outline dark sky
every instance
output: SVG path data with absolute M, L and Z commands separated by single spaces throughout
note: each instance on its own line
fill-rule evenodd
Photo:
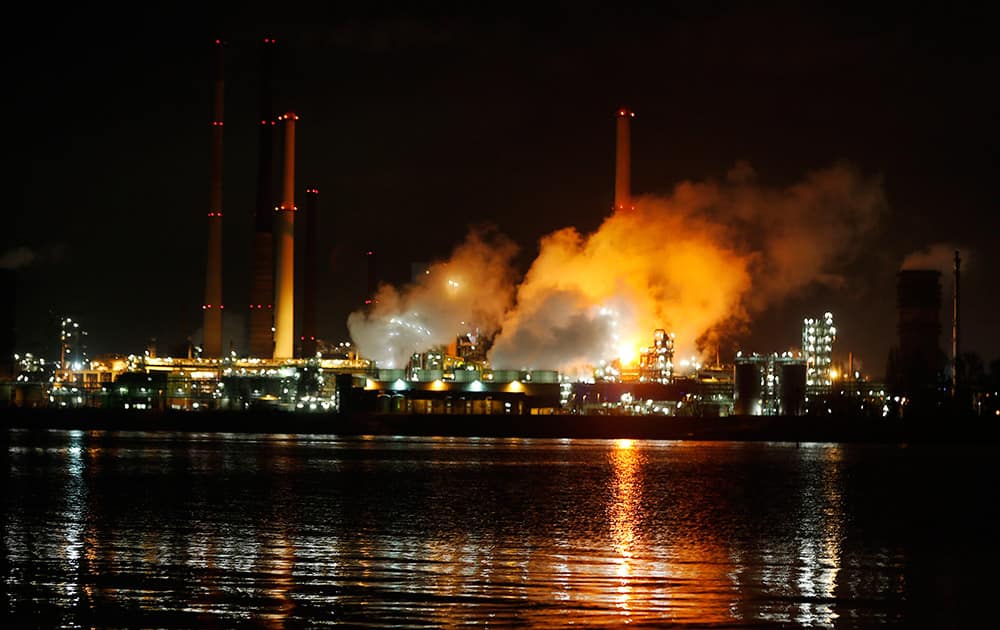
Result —
M 366 249 L 376 248 L 383 280 L 408 280 L 411 262 L 445 257 L 474 223 L 491 222 L 520 245 L 522 269 L 532 260 L 540 236 L 568 225 L 592 231 L 608 213 L 613 191 L 614 111 L 623 102 L 640 114 L 633 126 L 633 190 L 667 194 L 679 181 L 722 177 L 739 159 L 751 162 L 763 184 L 780 187 L 800 180 L 805 173 L 846 159 L 867 175 L 882 176 L 890 214 L 841 289 L 814 287 L 756 317 L 743 348 L 765 352 L 798 344 L 802 316 L 833 310 L 841 333 L 837 355 L 852 350 L 870 372 L 880 376 L 894 335 L 895 273 L 905 255 L 937 242 L 959 245 L 965 254 L 965 347 L 990 360 L 1000 355 L 995 323 L 1000 301 L 997 205 L 1000 66 L 992 16 L 978 5 L 943 5 L 897 12 L 861 4 L 824 7 L 807 3 L 599 3 L 544 3 L 533 9 L 489 3 L 386 5 L 352 2 L 316 13 L 293 5 L 216 16 L 203 10 L 114 14 L 79 8 L 55 17 L 38 11 L 10 35 L 7 74 L 16 108 L 8 121 L 15 135 L 13 221 L 4 232 L 4 265 L 17 266 L 16 347 L 54 353 L 59 315 L 72 314 L 89 329 L 91 352 L 141 352 L 150 336 L 171 344 L 200 328 L 209 174 L 211 41 L 220 34 L 227 42 L 224 292 L 232 316 L 247 302 L 255 182 L 258 42 L 267 35 L 280 40 L 277 102 L 299 112 L 298 184 L 321 189 L 320 336 L 346 340 L 346 315 L 364 299 Z M 950 336 L 950 319 L 943 322 L 942 349 Z

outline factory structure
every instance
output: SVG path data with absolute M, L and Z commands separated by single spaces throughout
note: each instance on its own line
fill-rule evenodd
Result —
M 672 416 L 802 415 L 843 385 L 832 358 L 837 333 L 831 312 L 803 319 L 800 350 L 764 354 L 738 354 L 733 365 L 715 364 L 675 363 L 675 336 L 665 328 L 654 329 L 635 362 L 601 361 L 589 376 L 569 378 L 553 370 L 512 370 L 490 365 L 487 358 L 493 338 L 475 329 L 457 335 L 452 343 L 414 353 L 402 369 L 386 369 L 359 355 L 350 343 L 330 345 L 317 337 L 317 229 L 319 218 L 319 188 L 296 188 L 296 134 L 300 119 L 293 110 L 275 111 L 272 92 L 275 40 L 266 37 L 260 48 L 260 81 L 256 199 L 252 214 L 252 233 L 246 353 L 223 344 L 223 218 L 223 186 L 225 79 L 224 42 L 216 40 L 210 126 L 210 165 L 202 347 L 189 344 L 187 352 L 164 357 L 153 344 L 141 355 L 101 357 L 84 367 L 77 322 L 63 322 L 64 355 L 41 404 L 136 409 L 229 409 L 270 408 L 286 410 L 422 414 L 642 414 Z M 899 364 L 908 367 L 898 373 L 900 387 L 916 389 L 932 381 L 941 359 L 938 355 L 940 284 L 937 272 L 909 271 L 899 273 Z M 630 186 L 630 124 L 635 114 L 625 106 L 616 111 L 616 146 L 613 212 L 634 211 Z M 366 254 L 368 282 L 364 308 L 376 307 L 376 256 L 373 248 Z M 958 357 L 958 255 L 956 251 L 953 357 Z M 302 243 L 296 243 L 297 198 L 304 199 Z M 301 286 L 296 287 L 296 247 L 302 250 Z M 873 396 L 885 396 L 883 385 L 868 391 Z M 297 293 L 303 310 L 296 318 Z

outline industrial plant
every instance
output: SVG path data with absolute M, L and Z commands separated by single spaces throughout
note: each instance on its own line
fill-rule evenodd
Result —
M 47 365 L 31 355 L 17 355 L 16 376 L 6 388 L 8 402 L 15 406 L 90 407 L 149 410 L 218 410 L 279 409 L 284 411 L 401 414 L 517 415 L 580 414 L 689 416 L 772 415 L 826 415 L 846 412 L 875 417 L 902 416 L 909 401 L 933 398 L 946 360 L 939 349 L 941 292 L 940 272 L 928 270 L 903 270 L 898 276 L 898 347 L 894 350 L 886 383 L 874 382 L 854 369 L 853 358 L 843 367 L 833 360 L 837 333 L 832 312 L 802 319 L 801 348 L 761 354 L 740 352 L 729 362 L 676 357 L 677 334 L 665 327 L 649 330 L 646 344 L 631 358 L 609 356 L 572 375 L 549 369 L 530 369 L 490 364 L 489 355 L 496 333 L 472 327 L 456 333 L 451 343 L 425 347 L 411 353 L 405 366 L 383 364 L 361 355 L 352 342 L 329 343 L 317 337 L 317 224 L 320 212 L 318 187 L 299 188 L 296 179 L 296 132 L 301 120 L 294 111 L 275 112 L 272 89 L 274 39 L 266 38 L 261 44 L 257 173 L 246 349 L 223 345 L 224 285 L 223 273 L 225 96 L 224 44 L 217 39 L 211 110 L 211 145 L 202 343 L 190 343 L 186 353 L 165 355 L 153 344 L 140 354 L 88 358 L 81 323 L 68 317 L 62 321 L 60 359 Z M 624 106 L 616 111 L 616 147 L 613 213 L 634 212 L 630 178 L 630 124 L 636 114 Z M 955 252 L 952 394 L 959 388 L 955 363 L 959 354 L 959 254 Z M 368 292 L 363 309 L 378 305 L 374 251 L 368 251 Z M 296 248 L 302 249 L 302 286 L 296 286 Z M 304 243 L 296 243 L 296 220 L 305 221 Z M 304 311 L 295 317 L 296 296 Z M 280 193 L 274 174 L 280 163 Z M 301 217 L 296 197 L 305 198 Z

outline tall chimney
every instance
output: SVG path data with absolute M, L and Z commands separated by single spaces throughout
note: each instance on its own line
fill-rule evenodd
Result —
M 366 306 L 373 307 L 377 302 L 376 298 L 377 286 L 377 278 L 376 255 L 374 250 L 368 250 L 366 255 L 367 257 L 367 293 L 364 302 Z
M 203 305 L 203 328 L 204 342 L 203 352 L 205 357 L 218 358 L 222 353 L 222 246 L 222 175 L 223 153 L 224 77 L 224 66 L 223 43 L 218 38 L 215 42 L 217 52 L 211 124 L 212 131 L 210 195 L 208 214 L 208 236 L 205 287 L 205 297 Z
M 308 358 L 315 357 L 317 349 L 316 334 L 316 288 L 317 248 L 316 244 L 318 215 L 318 198 L 319 192 L 317 188 L 307 188 L 306 193 L 305 218 L 305 241 L 303 281 L 304 287 L 301 345 L 302 349 L 302 356 Z
M 953 313 L 952 348 L 952 378 L 951 389 L 952 397 L 957 394 L 959 382 L 960 360 L 960 264 L 961 262 L 959 250 L 956 249 L 954 259 Z
M 623 106 L 617 112 L 617 139 L 614 208 L 615 212 L 633 210 L 630 187 L 630 137 L 629 120 L 636 115 Z
M 272 356 L 274 348 L 273 340 L 274 257 L 273 252 L 273 230 L 275 199 L 273 188 L 274 169 L 273 156 L 273 139 L 275 120 L 271 96 L 272 57 L 275 40 L 265 37 L 261 48 L 258 155 L 258 175 L 254 222 L 253 263 L 249 310 L 249 344 L 250 356 L 261 358 Z
M 280 118 L 285 124 L 283 190 L 282 203 L 277 209 L 277 220 L 275 226 L 275 257 L 277 268 L 275 280 L 275 314 L 274 359 L 286 359 L 294 357 L 294 215 L 296 209 L 294 201 L 295 149 L 295 128 L 298 116 L 290 111 Z

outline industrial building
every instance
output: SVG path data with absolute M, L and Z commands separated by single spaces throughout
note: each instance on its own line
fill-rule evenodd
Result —
M 832 385 L 833 377 L 832 352 L 837 333 L 832 313 L 827 312 L 821 317 L 808 317 L 803 320 L 802 335 L 802 351 L 806 367 L 806 386 L 818 393 L 829 391 Z
M 928 269 L 904 269 L 897 273 L 897 322 L 898 344 L 891 352 L 887 372 L 888 385 L 893 392 L 911 400 L 918 399 L 918 406 L 936 396 L 937 390 L 943 381 L 944 370 L 947 360 L 940 347 L 942 294 L 940 271 Z
M 807 364 L 805 358 L 787 352 L 780 354 L 774 353 L 767 355 L 750 354 L 746 356 L 738 354 L 735 367 L 734 412 L 738 415 L 801 415 L 805 412 L 807 380 Z

